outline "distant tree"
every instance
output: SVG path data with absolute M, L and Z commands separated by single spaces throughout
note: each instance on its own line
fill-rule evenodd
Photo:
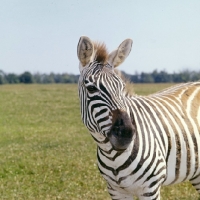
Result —
M 63 74 L 62 77 L 63 83 L 73 83 L 74 82 L 73 77 L 74 76 L 70 76 L 70 75 L 66 73 L 67 74 Z
M 63 83 L 63 78 L 61 74 L 56 74 L 55 73 L 54 78 L 55 83 Z
M 4 78 L 0 73 L 0 84 L 4 84 Z
M 172 79 L 171 74 L 166 73 L 168 72 L 163 71 L 157 72 L 159 71 L 155 70 L 152 72 L 152 76 L 153 78 L 155 83 L 170 82 L 172 82 Z
M 11 84 L 14 84 L 19 83 L 19 78 L 16 74 L 12 73 L 10 73 L 6 75 L 7 82 Z
M 29 83 L 27 84 L 33 83 L 33 78 L 31 73 L 26 71 L 27 72 L 25 72 L 19 76 L 20 83 L 27 83 L 25 84 Z
M 140 78 L 140 82 L 143 83 L 153 83 L 154 81 L 154 80 L 151 74 L 150 73 L 146 73 L 142 72 Z
M 6 83 L 6 77 L 5 79 L 6 74 L 1 70 L 0 71 L 0 84 L 2 84 Z
M 74 75 L 65 73 L 63 74 L 62 75 L 62 82 L 65 83 L 77 83 L 78 82 L 78 78 L 79 76 Z
M 173 73 L 172 78 L 173 76 L 173 82 L 177 83 L 181 82 L 182 79 L 181 78 L 180 74 L 176 73 Z
M 42 83 L 42 75 L 38 72 L 32 75 L 33 79 L 34 84 L 35 83 L 39 83 L 37 84 Z
M 186 82 L 191 81 L 191 72 L 188 70 L 184 70 L 178 73 L 174 73 L 173 76 L 173 82 L 177 82 L 175 83 L 182 82 Z
M 191 75 L 190 79 L 192 80 L 190 81 L 200 81 L 200 71 L 198 72 L 192 71 L 194 72 L 191 72 L 190 76 Z
M 181 82 L 186 82 L 190 81 L 190 72 L 188 70 L 184 70 L 186 71 L 182 71 L 179 75 L 181 80 Z
M 42 74 L 41 77 L 41 83 L 46 83 L 44 84 L 49 83 L 53 83 L 54 81 L 54 79 L 47 74 Z
M 54 73 L 50 73 L 47 77 L 47 83 L 55 83 L 54 77 L 55 77 Z
M 131 75 L 129 80 L 134 83 L 139 83 L 140 81 L 140 75 L 138 73 L 137 75 L 135 74 L 133 75 Z

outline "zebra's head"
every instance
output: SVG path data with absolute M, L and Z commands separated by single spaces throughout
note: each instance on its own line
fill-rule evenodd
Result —
M 127 110 L 127 106 L 125 102 L 125 84 L 119 75 L 114 69 L 123 62 L 130 53 L 132 45 L 132 39 L 127 39 L 122 42 L 118 48 L 109 54 L 104 44 L 92 42 L 88 37 L 82 36 L 79 41 L 77 51 L 78 57 L 80 62 L 79 67 L 80 71 L 79 86 L 79 94 L 81 110 L 82 119 L 87 128 L 89 129 L 96 141 L 99 141 L 106 137 L 110 142 L 115 150 L 125 150 L 129 145 L 131 143 L 134 131 L 134 127 L 130 116 L 130 112 Z

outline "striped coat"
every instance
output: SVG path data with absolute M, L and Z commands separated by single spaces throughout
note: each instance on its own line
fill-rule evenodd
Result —
M 102 175 L 108 183 L 108 190 L 113 200 L 132 200 L 134 195 L 138 196 L 140 200 L 160 199 L 160 189 L 161 185 L 167 185 L 182 182 L 189 179 L 198 192 L 200 191 L 200 82 L 181 84 L 151 95 L 143 97 L 127 93 L 124 82 L 114 69 L 125 60 L 131 50 L 132 42 L 130 39 L 125 40 L 118 49 L 108 54 L 104 45 L 94 44 L 88 37 L 81 37 L 78 46 L 78 57 L 80 61 L 80 67 L 79 92 L 82 120 L 91 133 L 98 146 L 97 153 L 98 167 Z

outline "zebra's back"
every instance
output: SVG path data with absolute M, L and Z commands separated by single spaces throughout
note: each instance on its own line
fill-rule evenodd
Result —
M 167 145 L 163 150 L 166 161 L 167 173 L 166 179 L 163 184 L 166 185 L 180 182 L 191 179 L 200 173 L 200 82 L 193 83 L 189 83 L 177 85 L 173 87 L 167 89 L 161 92 L 145 97 L 145 100 L 149 106 L 149 107 L 154 108 L 154 115 L 152 112 L 151 114 L 155 120 L 154 127 L 156 123 L 159 127 L 159 131 L 155 132 L 155 134 L 159 138 L 161 137 L 159 135 L 166 134 L 168 144 L 161 143 L 163 146 Z

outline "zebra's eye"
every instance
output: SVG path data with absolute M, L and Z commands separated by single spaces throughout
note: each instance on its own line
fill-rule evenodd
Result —
M 89 93 L 94 93 L 98 91 L 98 90 L 95 86 L 89 85 L 91 86 L 87 86 L 87 89 Z

